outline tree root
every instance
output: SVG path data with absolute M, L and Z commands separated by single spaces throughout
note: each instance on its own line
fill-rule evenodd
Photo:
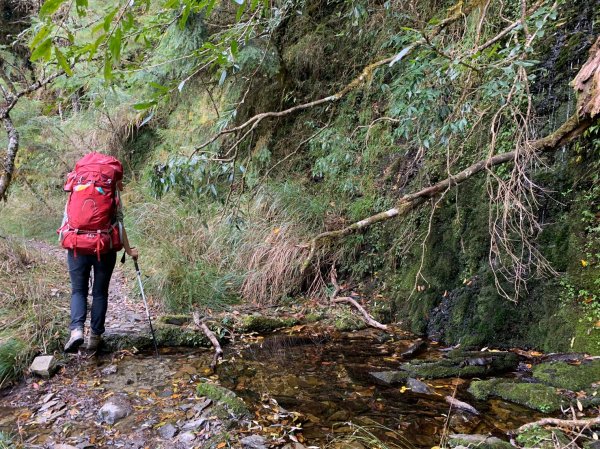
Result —
M 211 370 L 214 372 L 219 360 L 222 359 L 223 351 L 218 340 L 213 332 L 210 330 L 201 317 L 199 312 L 195 311 L 192 315 L 194 324 L 205 334 L 210 341 L 214 348 L 215 352 L 213 359 L 210 365 Z
M 558 427 L 572 428 L 581 427 L 589 428 L 594 427 L 600 425 L 600 416 L 595 418 L 585 419 L 577 419 L 571 420 L 552 418 L 544 418 L 537 421 L 526 424 L 518 428 L 519 433 L 526 431 L 532 428 L 537 426 L 542 427 L 540 426 L 550 425 Z

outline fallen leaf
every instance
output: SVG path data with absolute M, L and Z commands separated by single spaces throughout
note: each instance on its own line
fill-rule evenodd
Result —
M 217 447 L 219 449 L 226 447 L 227 443 L 226 442 L 222 442 L 218 444 Z
M 583 260 L 582 258 L 581 263 L 582 267 L 586 267 L 590 264 L 589 263 L 587 260 Z
M 577 406 L 579 410 L 579 411 L 583 411 L 583 407 L 582 403 L 578 400 L 577 401 Z

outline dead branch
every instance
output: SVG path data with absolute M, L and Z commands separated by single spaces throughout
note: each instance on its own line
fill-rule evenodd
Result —
M 334 287 L 334 291 L 330 298 L 330 302 L 335 303 L 346 303 L 351 305 L 357 309 L 362 315 L 364 320 L 369 326 L 382 330 L 388 330 L 387 326 L 377 321 L 354 299 L 350 297 L 341 297 L 337 298 L 337 296 L 342 289 L 337 281 L 337 273 L 334 266 L 330 274 L 331 281 Z
M 474 408 L 474 407 L 467 403 L 459 400 L 449 395 L 445 397 L 446 402 L 452 407 L 459 410 L 465 411 L 472 414 L 477 415 L 481 414 Z
M 195 311 L 192 315 L 194 324 L 205 334 L 210 341 L 214 348 L 215 352 L 213 359 L 210 365 L 211 370 L 214 372 L 219 360 L 222 359 L 223 351 L 218 340 L 213 332 L 210 330 L 201 317 L 199 312 Z
M 540 426 L 550 425 L 558 427 L 573 428 L 581 427 L 588 428 L 594 427 L 600 425 L 600 416 L 595 418 L 585 419 L 577 419 L 569 420 L 553 418 L 544 418 L 537 421 L 526 424 L 518 428 L 519 433 L 526 431 L 532 428 L 537 426 L 542 427 Z
M 518 155 L 516 150 L 488 158 L 477 162 L 456 174 L 414 193 L 405 195 L 398 201 L 396 207 L 364 219 L 338 230 L 324 232 L 314 237 L 309 244 L 310 251 L 301 268 L 301 273 L 307 269 L 315 255 L 317 249 L 326 243 L 364 229 L 374 224 L 399 216 L 404 216 L 428 200 L 438 195 L 449 188 L 454 187 L 479 173 L 492 167 L 513 161 L 518 163 Z M 577 115 L 573 115 L 558 129 L 546 137 L 530 142 L 530 150 L 539 154 L 555 150 L 582 134 L 594 121 L 588 116 L 581 118 Z

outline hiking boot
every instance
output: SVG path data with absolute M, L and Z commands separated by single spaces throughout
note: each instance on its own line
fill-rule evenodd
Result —
M 101 335 L 98 335 L 92 332 L 90 332 L 88 339 L 87 349 L 92 351 L 96 351 L 101 343 L 102 339 Z
M 77 328 L 72 330 L 71 329 L 70 338 L 64 347 L 64 351 L 69 353 L 76 352 L 79 347 L 84 342 L 83 329 L 81 328 Z

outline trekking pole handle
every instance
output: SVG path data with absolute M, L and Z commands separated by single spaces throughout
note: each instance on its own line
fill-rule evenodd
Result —
M 140 272 L 139 266 L 137 260 L 138 259 L 133 259 L 136 272 L 139 274 Z

